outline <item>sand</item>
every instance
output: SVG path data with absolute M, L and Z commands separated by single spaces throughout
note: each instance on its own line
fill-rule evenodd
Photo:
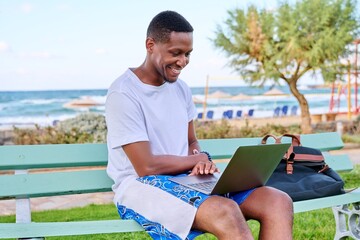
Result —
M 236 119 L 229 120 L 229 122 L 232 126 L 241 127 L 246 126 L 247 123 L 250 126 L 263 126 L 267 124 L 272 124 L 277 125 L 288 126 L 296 124 L 300 125 L 301 123 L 301 117 L 299 116 L 283 116 L 281 117 L 256 118 L 252 117 L 251 117 Z M 350 117 L 346 114 L 336 114 L 335 119 L 332 119 L 327 121 L 325 114 L 324 115 L 316 116 L 314 117 L 321 117 L 321 120 L 313 118 L 312 116 L 312 124 L 314 125 L 318 124 L 322 124 L 338 122 L 347 123 L 353 121 L 359 116 L 354 114 Z

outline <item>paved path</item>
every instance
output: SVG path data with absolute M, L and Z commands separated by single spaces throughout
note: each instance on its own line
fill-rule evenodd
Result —
M 353 163 L 354 164 L 360 164 L 360 147 L 359 145 L 355 145 L 349 146 L 348 144 L 348 146 L 341 150 L 331 151 L 332 154 L 348 154 L 348 155 L 350 159 Z
M 31 211 L 38 211 L 56 209 L 66 209 L 76 207 L 80 207 L 88 205 L 93 203 L 100 204 L 112 203 L 113 193 L 111 192 L 104 193 L 93 193 L 85 194 L 67 195 L 61 196 L 49 197 L 31 198 Z M 15 206 L 15 200 L 0 200 L 0 215 L 8 215 L 15 214 L 16 209 Z
M 112 203 L 113 193 L 109 192 L 107 193 L 97 193 L 83 194 L 49 197 L 35 198 L 31 199 L 31 205 L 32 211 L 37 211 L 55 209 L 66 209 L 68 208 L 85 206 L 92 203 L 101 204 Z M 356 146 L 350 148 L 348 147 L 342 150 L 332 151 L 333 154 L 348 154 L 351 160 L 355 164 L 360 164 L 360 147 Z M 15 200 L 2 200 L 0 203 L 0 215 L 6 215 L 15 214 Z

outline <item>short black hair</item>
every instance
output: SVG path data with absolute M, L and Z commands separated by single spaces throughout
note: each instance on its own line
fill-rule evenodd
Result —
M 193 32 L 193 28 L 189 22 L 180 14 L 174 11 L 163 11 L 156 15 L 151 21 L 148 27 L 147 32 L 147 37 L 151 37 L 157 42 L 161 42 L 166 43 L 170 38 L 170 33 L 174 31 L 177 32 Z

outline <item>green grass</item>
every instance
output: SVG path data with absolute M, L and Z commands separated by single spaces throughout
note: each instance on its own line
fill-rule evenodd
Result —
M 295 214 L 294 223 L 294 239 L 333 239 L 335 232 L 335 223 L 331 208 L 326 209 L 316 210 L 314 211 Z M 36 212 L 32 213 L 33 221 L 38 222 L 71 221 L 110 219 L 119 219 L 115 206 L 113 204 L 99 205 L 91 205 L 80 208 L 75 208 L 67 210 L 56 210 Z M 103 240 L 124 239 L 135 240 L 152 239 L 144 232 L 138 232 L 134 233 L 104 234 L 80 236 L 62 237 L 52 237 L 46 238 L 52 240 L 81 240 L 96 239 Z M 360 165 L 356 165 L 354 170 L 348 173 L 341 173 L 341 177 L 344 179 L 346 188 L 351 188 L 359 186 L 360 180 Z M 257 233 L 259 229 L 259 224 L 255 221 L 249 221 L 249 224 L 256 239 L 257 237 Z M 9 216 L 0 216 L 0 222 L 15 222 L 15 215 Z M 197 238 L 199 240 L 214 240 L 216 238 L 210 234 L 205 234 Z

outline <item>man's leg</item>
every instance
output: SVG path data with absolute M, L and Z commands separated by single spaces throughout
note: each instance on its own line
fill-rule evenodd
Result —
M 293 206 L 291 198 L 287 194 L 280 191 L 274 188 L 268 187 L 260 187 L 253 192 L 240 206 L 241 211 L 246 219 L 252 219 L 260 221 L 260 230 L 259 239 L 280 239 L 285 240 L 292 239 L 293 215 Z
M 253 237 L 245 219 L 239 207 L 235 201 L 223 197 L 217 196 L 212 196 L 203 202 L 200 206 L 198 210 L 193 224 L 193 228 L 196 229 L 214 234 L 218 239 L 222 240 L 227 239 L 231 240 L 242 239 L 253 239 Z

